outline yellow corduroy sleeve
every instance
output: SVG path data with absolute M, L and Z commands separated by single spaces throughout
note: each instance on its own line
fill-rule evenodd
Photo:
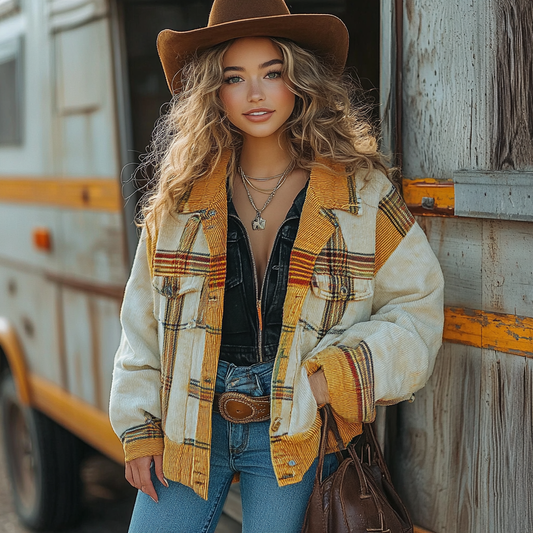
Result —
M 164 436 L 161 428 L 161 424 L 160 420 L 155 420 L 149 419 L 146 424 L 128 430 L 122 435 L 122 440 L 126 462 L 142 457 L 157 455 L 162 455 L 164 448 Z
M 374 385 L 372 362 L 370 352 L 366 344 L 363 340 L 357 347 L 351 348 L 341 345 L 331 346 L 323 350 L 305 363 L 308 374 L 312 374 L 322 369 L 327 383 L 331 406 L 338 415 L 349 423 L 371 422 L 375 418 Z
M 333 410 L 347 422 L 369 422 L 375 418 L 375 404 L 389 405 L 410 398 L 412 394 L 425 385 L 432 372 L 436 355 L 441 344 L 444 318 L 443 309 L 443 278 L 440 266 L 421 228 L 417 225 L 397 192 L 392 188 L 380 202 L 376 223 L 376 258 L 372 312 L 369 320 L 351 325 L 331 341 L 331 345 L 311 356 L 305 363 L 307 372 L 311 374 L 321 368 L 324 372 Z

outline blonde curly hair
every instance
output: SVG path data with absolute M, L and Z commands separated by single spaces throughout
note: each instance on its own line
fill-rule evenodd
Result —
M 230 188 L 237 168 L 243 141 L 241 132 L 230 123 L 217 93 L 223 82 L 223 55 L 234 41 L 229 41 L 211 48 L 192 58 L 181 72 L 182 90 L 172 98 L 168 112 L 161 117 L 156 125 L 148 153 L 143 156 L 137 172 L 145 172 L 150 168 L 154 170 L 148 192 L 142 198 L 138 226 L 146 225 L 150 233 L 154 233 L 162 214 L 179 210 L 180 201 L 196 181 L 208 177 L 219 162 L 224 151 L 230 149 L 232 153 L 228 170 Z M 351 100 L 355 86 L 348 77 L 338 75 L 320 58 L 287 39 L 270 38 L 280 49 L 283 57 L 282 76 L 297 97 L 293 112 L 284 127 L 288 150 L 297 167 L 309 171 L 316 166 L 315 156 L 319 155 L 343 166 L 348 175 L 360 169 L 378 169 L 387 174 L 372 128 L 368 120 L 368 107 L 362 104 L 354 105 Z

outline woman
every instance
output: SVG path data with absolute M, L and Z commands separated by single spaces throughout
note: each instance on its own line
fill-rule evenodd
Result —
M 347 30 L 338 18 L 328 15 L 291 15 L 282 0 L 215 0 L 207 28 L 182 33 L 165 30 L 158 39 L 158 48 L 169 86 L 175 95 L 169 112 L 157 132 L 150 162 L 156 162 L 157 185 L 144 205 L 143 230 L 122 307 L 123 336 L 116 356 L 110 407 L 111 422 L 124 444 L 127 480 L 139 490 L 130 532 L 213 532 L 232 480 L 240 477 L 244 532 L 299 532 L 314 479 L 321 421 L 317 407 L 330 402 L 345 443 L 361 432 L 361 423 L 374 420 L 376 404 L 392 404 L 411 397 L 428 380 L 442 337 L 442 274 L 424 235 L 387 178 L 368 125 L 353 110 L 340 76 L 347 55 Z M 337 467 L 334 453 L 327 456 L 326 472 Z

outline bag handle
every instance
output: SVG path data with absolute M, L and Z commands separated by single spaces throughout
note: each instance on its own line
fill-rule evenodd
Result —
M 320 441 L 318 463 L 315 478 L 315 485 L 321 483 L 322 479 L 324 459 L 327 445 L 327 437 L 330 430 L 337 442 L 338 449 L 336 452 L 340 466 L 344 458 L 340 452 L 346 450 L 332 412 L 330 404 L 325 404 L 320 408 L 320 412 L 322 420 L 321 437 Z M 360 484 L 362 492 L 361 496 L 366 498 L 369 494 L 369 488 L 359 459 L 356 454 L 352 453 L 352 450 L 349 446 L 348 451 L 354 462 L 360 480 Z
M 386 478 L 388 482 L 392 485 L 392 480 L 380 446 L 375 435 L 374 429 L 372 424 L 364 423 L 364 430 L 366 434 L 366 439 L 369 444 L 371 448 L 371 453 L 374 455 L 376 463 L 377 463 L 381 471 Z

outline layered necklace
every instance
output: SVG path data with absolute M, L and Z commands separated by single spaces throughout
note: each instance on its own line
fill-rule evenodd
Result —
M 265 230 L 266 220 L 262 216 L 263 212 L 269 204 L 278 190 L 279 190 L 286 180 L 288 176 L 294 168 L 295 162 L 291 161 L 283 173 L 274 176 L 263 178 L 253 178 L 245 174 L 240 165 L 239 165 L 238 170 L 250 202 L 253 208 L 256 212 L 256 216 L 252 221 L 252 230 Z M 248 187 L 262 193 L 270 193 L 262 208 L 258 209 L 253 199 Z M 267 182 L 275 179 L 279 179 L 273 189 L 265 189 L 258 187 L 252 183 L 252 181 L 261 182 Z

